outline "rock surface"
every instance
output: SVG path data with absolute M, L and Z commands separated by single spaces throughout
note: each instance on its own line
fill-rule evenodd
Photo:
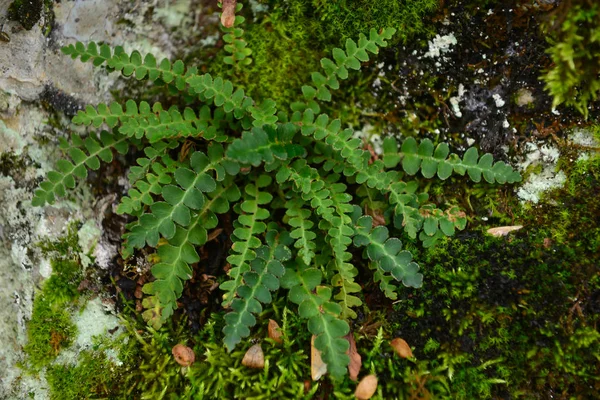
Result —
M 27 341 L 26 323 L 31 315 L 35 287 L 52 273 L 49 260 L 43 257 L 36 243 L 45 238 L 55 239 L 64 235 L 69 223 L 76 221 L 84 225 L 79 236 L 82 251 L 80 257 L 88 267 L 106 268 L 118 249 L 103 237 L 102 221 L 104 212 L 114 198 L 103 204 L 93 200 L 86 185 L 79 185 L 74 197 L 43 208 L 30 206 L 30 202 L 35 188 L 61 155 L 57 148 L 58 137 L 67 137 L 74 128 L 69 122 L 69 117 L 85 104 L 95 104 L 112 100 L 110 90 L 115 89 L 117 75 L 94 69 L 90 63 L 74 62 L 59 51 L 61 46 L 78 41 L 101 41 L 113 46 L 122 45 L 129 50 L 151 51 L 158 56 L 171 56 L 175 48 L 167 32 L 174 24 L 179 25 L 188 15 L 190 0 L 163 6 L 112 0 L 78 0 L 53 3 L 54 22 L 51 32 L 45 37 L 42 25 L 50 15 L 42 15 L 42 19 L 28 31 L 16 22 L 4 20 L 9 2 L 0 0 L 0 25 L 11 41 L 0 43 L 0 321 L 0 398 L 22 399 L 32 394 L 41 399 L 49 397 L 42 373 L 39 380 L 27 376 L 15 365 L 24 359 L 22 349 Z M 76 338 L 75 352 L 85 347 L 92 336 L 106 331 L 98 322 L 111 329 L 117 323 L 99 304 L 92 303 L 86 313 L 76 317 L 76 325 L 91 325 L 82 337 Z M 150 24 L 143 22 L 149 10 L 154 12 Z

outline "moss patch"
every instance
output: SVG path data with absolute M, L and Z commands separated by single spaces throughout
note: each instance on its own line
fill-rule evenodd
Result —
M 80 281 L 80 268 L 77 262 L 65 260 L 56 260 L 52 261 L 53 275 L 44 282 L 41 292 L 37 293 L 34 300 L 32 317 L 28 325 L 28 342 L 24 349 L 27 356 L 27 366 L 35 370 L 42 368 L 51 363 L 62 349 L 68 347 L 72 342 L 77 332 L 76 328 L 71 320 L 70 309 L 79 296 L 77 289 Z

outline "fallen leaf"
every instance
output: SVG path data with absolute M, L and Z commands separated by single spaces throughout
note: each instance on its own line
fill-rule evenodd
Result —
M 314 343 L 316 337 L 314 334 L 311 339 L 311 376 L 313 381 L 317 381 L 324 375 L 327 373 L 327 364 L 324 363 L 321 356 L 321 352 L 315 348 Z
M 264 354 L 262 348 L 260 344 L 256 344 L 251 346 L 245 354 L 242 360 L 242 365 L 247 366 L 245 367 L 260 369 L 264 368 Z
M 275 320 L 269 319 L 268 328 L 268 334 L 269 338 L 273 339 L 275 342 L 280 344 L 283 343 L 281 330 L 278 324 Z
M 192 349 L 182 344 L 176 344 L 172 349 L 172 353 L 177 363 L 185 367 L 190 366 L 195 360 L 195 355 Z
M 359 372 L 362 365 L 361 355 L 357 351 L 356 344 L 352 332 L 350 332 L 344 337 L 349 343 L 349 347 L 346 353 L 349 357 L 350 361 L 348 366 L 349 376 L 352 381 L 357 381 Z
M 377 389 L 378 381 L 376 375 L 372 374 L 364 377 L 360 382 L 356 388 L 355 395 L 358 400 L 366 400 L 371 398 L 374 394 Z
M 233 27 L 235 20 L 235 13 L 237 2 L 237 0 L 222 0 L 222 9 L 221 22 L 224 27 L 229 28 Z
M 498 237 L 505 236 L 509 234 L 511 232 L 523 228 L 522 224 L 516 226 L 506 226 L 491 228 L 487 230 L 487 233 L 493 236 Z
M 405 358 L 412 358 L 413 354 L 411 349 L 407 342 L 403 339 L 399 338 L 396 338 L 392 340 L 390 344 L 394 350 L 400 357 Z

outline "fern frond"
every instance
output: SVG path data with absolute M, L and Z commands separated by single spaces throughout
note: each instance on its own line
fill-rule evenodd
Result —
M 243 164 L 249 164 L 257 168 L 263 161 L 267 164 L 273 163 L 276 160 L 288 160 L 297 157 L 305 157 L 306 151 L 301 145 L 294 143 L 294 138 L 297 128 L 290 123 L 279 125 L 276 129 L 266 125 L 261 128 L 255 127 L 250 131 L 244 132 L 240 138 L 233 141 L 227 150 L 227 156 L 231 159 Z
M 138 223 L 132 226 L 126 236 L 128 245 L 134 248 L 142 248 L 147 244 L 155 248 L 161 236 L 170 240 L 176 233 L 176 224 L 185 227 L 189 225 L 191 221 L 192 210 L 200 210 L 205 202 L 204 193 L 213 192 L 216 188 L 215 178 L 208 173 L 212 170 L 216 172 L 217 180 L 223 179 L 225 172 L 235 174 L 240 170 L 230 165 L 226 168 L 222 165 L 224 161 L 223 156 L 223 148 L 219 145 L 214 145 L 209 148 L 208 156 L 200 151 L 194 152 L 190 158 L 190 168 L 184 167 L 178 168 L 173 174 L 177 185 L 169 184 L 161 187 L 161 195 L 164 201 L 154 202 L 150 207 L 150 212 L 142 214 L 139 218 Z
M 64 197 L 66 193 L 66 188 L 74 188 L 76 183 L 75 178 L 81 179 L 85 179 L 88 173 L 87 168 L 97 170 L 100 166 L 100 160 L 107 163 L 111 162 L 113 158 L 112 148 L 122 154 L 126 153 L 129 147 L 128 142 L 128 138 L 120 135 L 115 135 L 103 130 L 98 138 L 95 134 L 90 134 L 85 140 L 76 135 L 72 135 L 72 145 L 70 145 L 64 140 L 61 141 L 61 147 L 68 155 L 70 159 L 61 159 L 57 161 L 57 169 L 49 172 L 46 180 L 40 184 L 40 188 L 35 191 L 32 201 L 32 206 L 42 206 L 46 204 L 54 204 L 56 197 Z
M 229 351 L 232 351 L 241 339 L 250 335 L 249 328 L 255 325 L 256 321 L 254 316 L 262 311 L 261 303 L 266 304 L 271 303 L 272 299 L 270 292 L 279 289 L 279 278 L 284 275 L 285 269 L 283 263 L 291 258 L 291 252 L 285 243 L 290 244 L 289 235 L 285 232 L 279 232 L 270 229 L 265 236 L 266 244 L 256 249 L 256 258 L 250 262 L 250 271 L 243 273 L 243 284 L 237 290 L 237 296 L 231 303 L 232 311 L 224 316 L 226 326 L 222 329 L 225 336 L 224 341 Z
M 259 190 L 270 185 L 272 180 L 270 176 L 266 175 L 261 175 L 256 180 L 255 184 L 247 184 L 244 190 L 245 193 L 244 200 L 236 211 L 239 215 L 238 219 L 234 225 L 235 229 L 232 236 L 233 244 L 231 248 L 231 253 L 227 260 L 232 266 L 228 273 L 230 280 L 223 282 L 219 287 L 226 292 L 223 296 L 223 306 L 227 306 L 232 303 L 239 288 L 242 284 L 242 280 L 245 273 L 250 271 L 250 262 L 256 258 L 256 254 L 255 250 L 261 246 L 261 240 L 256 236 L 265 232 L 268 226 L 263 221 L 267 219 L 270 215 L 268 210 L 260 207 L 270 203 L 273 197 L 270 193 Z
M 159 245 L 157 252 L 160 262 L 154 265 L 151 271 L 156 280 L 143 286 L 144 292 L 157 298 L 150 303 L 154 306 L 143 314 L 147 320 L 154 320 L 154 325 L 159 326 L 169 318 L 177 307 L 176 301 L 181 295 L 184 282 L 192 277 L 192 271 L 189 265 L 199 261 L 199 257 L 196 251 L 196 246 L 201 246 L 206 243 L 208 235 L 207 231 L 217 226 L 218 220 L 215 214 L 222 214 L 228 211 L 230 207 L 230 203 L 239 200 L 241 194 L 233 179 L 229 177 L 222 184 L 218 183 L 216 189 L 206 195 L 207 200 L 199 212 L 195 213 L 189 226 L 185 227 L 177 226 L 175 235 L 166 243 Z M 155 315 L 155 309 L 161 310 L 160 315 Z
M 402 242 L 396 238 L 390 238 L 388 229 L 384 226 L 373 227 L 373 220 L 371 216 L 361 216 L 360 208 L 356 206 L 353 213 L 353 221 L 355 225 L 354 245 L 358 246 L 362 246 L 366 247 L 365 254 L 370 260 L 376 264 L 377 268 L 383 274 L 391 274 L 398 282 L 402 282 L 405 286 L 417 288 L 421 287 L 423 279 L 423 275 L 418 273 L 419 265 L 412 261 L 412 254 L 406 250 L 402 250 Z
M 311 79 L 314 86 L 306 85 L 302 87 L 302 92 L 306 100 L 310 101 L 314 99 L 325 101 L 331 101 L 331 93 L 328 87 L 335 90 L 339 88 L 339 82 L 337 78 L 344 80 L 348 78 L 348 69 L 359 70 L 362 62 L 370 61 L 367 51 L 377 55 L 378 48 L 387 46 L 386 40 L 390 39 L 397 29 L 392 28 L 388 28 L 379 33 L 375 29 L 371 29 L 368 38 L 363 34 L 360 34 L 358 44 L 352 39 L 346 39 L 345 51 L 340 48 L 334 48 L 332 52 L 333 60 L 326 58 L 321 59 L 321 65 L 325 73 L 315 72 L 311 73 Z
M 165 58 L 158 62 L 154 56 L 150 53 L 143 57 L 137 50 L 128 55 L 121 46 L 116 46 L 113 51 L 106 43 L 99 46 L 94 42 L 88 43 L 87 48 L 81 41 L 61 48 L 62 52 L 74 59 L 78 58 L 83 62 L 91 61 L 94 66 L 98 67 L 104 64 L 111 69 L 122 72 L 123 76 L 135 76 L 137 80 L 148 79 L 153 82 L 160 79 L 165 83 L 169 83 L 174 82 L 178 90 L 184 90 L 186 86 L 186 76 L 197 74 L 197 68 L 190 68 L 186 71 L 185 65 L 181 60 L 171 63 L 169 59 Z
M 313 268 L 300 270 L 293 268 L 287 268 L 285 274 L 281 280 L 281 286 L 290 290 L 288 299 L 299 305 L 298 312 L 302 318 L 308 319 L 308 330 L 316 337 L 314 345 L 321 352 L 323 361 L 327 364 L 328 373 L 337 378 L 341 378 L 346 373 L 346 369 L 349 363 L 349 358 L 346 352 L 349 347 L 348 341 L 343 338 L 349 331 L 349 324 L 338 317 L 342 310 L 338 303 L 331 301 L 332 289 L 326 286 L 320 286 L 322 279 L 322 274 L 320 270 Z
M 122 47 L 118 46 L 113 49 L 104 44 L 100 46 L 91 41 L 86 47 L 81 41 L 61 48 L 63 53 L 69 55 L 74 59 L 79 58 L 83 62 L 90 61 L 97 67 L 104 64 L 111 69 L 121 71 L 124 76 L 135 76 L 137 80 L 148 79 L 154 82 L 160 80 L 165 83 L 174 85 L 177 91 L 188 91 L 192 94 L 197 95 L 201 101 L 220 107 L 228 114 L 232 113 L 238 120 L 247 117 L 251 120 L 243 125 L 245 129 L 252 125 L 252 120 L 259 120 L 254 126 L 261 126 L 265 124 L 273 124 L 277 121 L 275 103 L 268 99 L 258 106 L 250 97 L 246 96 L 243 89 L 234 90 L 232 83 L 219 77 L 214 79 L 210 74 L 198 75 L 197 67 L 186 68 L 182 61 L 178 60 L 173 64 L 166 58 L 159 63 L 150 52 L 144 57 L 137 51 L 133 51 L 129 56 Z M 253 106 L 253 110 L 248 109 Z
M 290 233 L 291 238 L 296 239 L 294 246 L 298 251 L 298 256 L 301 258 L 305 265 L 310 265 L 311 261 L 315 256 L 316 245 L 314 241 L 317 235 L 311 230 L 315 224 L 310 219 L 311 212 L 303 207 L 306 203 L 298 197 L 294 197 L 285 204 L 286 214 L 289 219 L 287 220 L 287 224 L 294 228 Z
M 277 176 L 278 183 L 288 180 L 294 182 L 295 190 L 299 192 L 303 200 L 309 203 L 323 219 L 319 227 L 327 232 L 326 239 L 329 243 L 333 251 L 333 258 L 332 262 L 333 268 L 337 272 L 332 279 L 333 285 L 341 289 L 335 298 L 340 301 L 342 309 L 342 317 L 356 318 L 356 314 L 351 308 L 362 304 L 361 300 L 352 294 L 360 292 L 360 286 L 353 281 L 358 272 L 356 268 L 348 262 L 352 256 L 346 249 L 352 242 L 351 236 L 355 233 L 351 227 L 352 222 L 349 213 L 353 211 L 350 202 L 352 196 L 346 193 L 346 185 L 336 182 L 338 177 L 330 176 L 331 181 L 327 182 L 320 178 L 317 170 L 307 166 L 305 160 L 298 160 L 288 167 L 282 167 Z
M 301 131 L 304 136 L 312 135 L 318 141 L 322 141 L 333 148 L 332 149 L 339 153 L 346 162 L 356 169 L 360 170 L 366 167 L 369 157 L 369 153 L 359 148 L 362 143 L 360 139 L 352 137 L 353 133 L 352 129 L 347 129 L 341 130 L 341 121 L 338 119 L 332 120 L 325 114 L 321 114 L 315 118 L 315 114 L 313 110 L 308 108 L 302 114 L 295 112 L 291 120 L 301 126 Z
M 165 152 L 169 149 L 173 148 L 173 145 L 178 146 L 178 143 L 158 142 L 144 149 L 147 158 L 137 158 L 138 165 L 131 168 L 128 177 L 132 188 L 128 190 L 128 196 L 121 197 L 121 201 L 116 211 L 119 214 L 128 214 L 139 217 L 144 206 L 151 206 L 154 202 L 153 195 L 160 195 L 162 191 L 162 187 L 172 182 L 172 176 L 175 171 L 181 164 L 170 158 Z
M 476 148 L 469 148 L 465 153 L 462 159 L 454 153 L 449 154 L 449 146 L 445 143 L 441 143 L 434 149 L 433 143 L 428 139 L 423 139 L 419 145 L 413 137 L 407 138 L 402 144 L 399 152 L 395 138 L 389 137 L 384 140 L 384 155 L 383 160 L 387 168 L 394 168 L 400 161 L 404 171 L 410 175 L 414 175 L 420 170 L 424 178 L 431 178 L 436 175 L 443 180 L 447 179 L 453 172 L 464 175 L 466 171 L 473 182 L 480 182 L 482 176 L 489 183 L 515 183 L 521 180 L 520 174 L 507 164 L 501 161 L 494 163 L 492 155 L 487 153 L 480 157 Z
M 245 22 L 245 17 L 236 14 L 233 28 L 228 28 L 222 27 L 222 30 L 226 33 L 223 37 L 223 41 L 225 42 L 224 50 L 228 52 L 230 55 L 224 57 L 223 61 L 225 64 L 232 65 L 234 70 L 238 71 L 242 68 L 251 64 L 252 60 L 251 56 L 252 50 L 247 47 L 247 43 L 243 38 L 244 31 L 239 26 Z M 237 11 L 242 10 L 239 6 Z
M 98 127 L 105 123 L 112 128 L 120 122 L 119 132 L 125 136 L 139 138 L 146 137 L 152 143 L 165 139 L 188 137 L 193 137 L 220 142 L 227 141 L 227 136 L 222 133 L 223 126 L 228 123 L 224 110 L 218 109 L 213 114 L 208 106 L 203 106 L 198 115 L 190 108 L 186 107 L 182 114 L 175 106 L 171 106 L 168 110 L 164 110 L 160 103 L 154 103 L 152 107 L 147 102 L 143 101 L 138 104 L 132 100 L 127 100 L 124 111 L 118 103 L 114 102 L 109 105 L 100 104 L 95 108 L 88 105 L 85 110 L 80 110 L 73 120 L 74 124 L 87 126 L 91 125 Z

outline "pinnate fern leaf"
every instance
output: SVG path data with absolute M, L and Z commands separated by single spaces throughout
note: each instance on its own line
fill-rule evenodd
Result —
M 266 175 L 261 175 L 256 180 L 255 184 L 247 184 L 244 190 L 244 200 L 236 211 L 239 215 L 238 219 L 234 225 L 235 229 L 232 236 L 233 243 L 230 256 L 226 259 L 232 266 L 228 273 L 230 280 L 226 281 L 221 284 L 220 288 L 225 291 L 223 305 L 227 306 L 232 303 L 240 287 L 243 283 L 243 277 L 245 273 L 251 270 L 250 262 L 256 258 L 256 251 L 262 244 L 261 239 L 257 235 L 264 233 L 268 227 L 263 221 L 267 219 L 270 215 L 268 210 L 261 207 L 270 203 L 273 197 L 270 193 L 260 190 L 270 185 L 272 180 L 270 176 Z
M 349 331 L 349 324 L 340 318 L 341 308 L 336 302 L 331 301 L 332 290 L 329 286 L 321 285 L 322 279 L 322 272 L 315 268 L 308 268 L 299 270 L 295 268 L 287 268 L 285 274 L 281 280 L 282 287 L 289 289 L 289 299 L 299 305 L 298 311 L 300 316 L 308 320 L 308 329 L 316 338 L 314 345 L 322 354 L 323 361 L 327 364 L 328 372 L 336 378 L 340 378 L 346 373 L 346 369 L 349 363 L 349 358 L 346 352 L 349 347 L 348 341 L 343 338 Z
M 271 292 L 279 289 L 279 278 L 284 275 L 285 269 L 283 263 L 291 258 L 291 252 L 285 243 L 290 243 L 288 232 L 279 232 L 271 230 L 266 233 L 265 240 L 266 244 L 256 249 L 256 258 L 250 262 L 250 271 L 243 273 L 243 284 L 237 290 L 237 296 L 231 303 L 232 311 L 225 315 L 226 325 L 223 330 L 225 335 L 224 342 L 230 352 L 242 339 L 250 335 L 250 327 L 254 326 L 256 322 L 255 315 L 263 311 L 261 303 L 268 304 L 272 301 Z
M 412 261 L 412 254 L 406 250 L 402 250 L 402 243 L 398 238 L 389 237 L 388 227 L 382 226 L 373 227 L 373 220 L 371 216 L 361 216 L 360 208 L 355 207 L 353 215 L 355 226 L 354 244 L 357 246 L 366 246 L 365 254 L 370 260 L 376 264 L 378 269 L 384 274 L 391 274 L 398 282 L 402 282 L 405 286 L 417 288 L 421 287 L 423 279 L 423 275 L 419 272 L 419 265 Z
M 449 154 L 449 146 L 445 143 L 440 143 L 436 148 L 429 139 L 422 140 L 419 145 L 413 137 L 405 139 L 399 152 L 395 138 L 389 137 L 384 140 L 384 162 L 387 168 L 394 168 L 400 161 L 404 171 L 410 175 L 414 175 L 420 170 L 424 178 L 431 178 L 436 175 L 441 179 L 445 180 L 454 172 L 464 176 L 466 171 L 473 182 L 480 182 L 482 176 L 489 183 L 515 183 L 521 180 L 521 175 L 505 163 L 501 161 L 494 163 L 492 155 L 488 153 L 480 157 L 476 148 L 469 148 L 465 153 L 462 159 L 456 154 Z
M 40 184 L 40 188 L 35 191 L 32 201 L 32 206 L 42 206 L 47 203 L 52 205 L 58 197 L 63 197 L 66 193 L 66 189 L 70 189 L 74 188 L 76 183 L 75 178 L 84 179 L 87 177 L 87 168 L 97 170 L 100 166 L 100 160 L 107 163 L 112 161 L 113 157 L 112 148 L 123 155 L 128 149 L 128 138 L 119 135 L 115 135 L 103 130 L 98 138 L 95 134 L 90 134 L 86 139 L 82 139 L 78 136 L 74 135 L 72 138 L 72 146 L 63 140 L 60 145 L 65 151 L 70 159 L 60 159 L 57 163 L 57 169 L 49 172 L 46 180 Z
M 302 87 L 302 93 L 307 100 L 317 99 L 323 101 L 331 101 L 331 93 L 329 89 L 339 89 L 339 82 L 337 78 L 344 80 L 348 78 L 348 69 L 359 70 L 362 62 L 370 60 L 367 51 L 377 55 L 378 48 L 387 46 L 386 40 L 390 39 L 396 31 L 394 28 L 387 28 L 378 33 L 375 29 L 371 29 L 368 39 L 364 34 L 360 34 L 358 44 L 353 39 L 347 39 L 345 49 L 338 48 L 334 48 L 332 52 L 333 60 L 326 58 L 321 59 L 321 65 L 325 74 L 318 72 L 312 72 L 311 77 L 313 85 L 306 85 Z

